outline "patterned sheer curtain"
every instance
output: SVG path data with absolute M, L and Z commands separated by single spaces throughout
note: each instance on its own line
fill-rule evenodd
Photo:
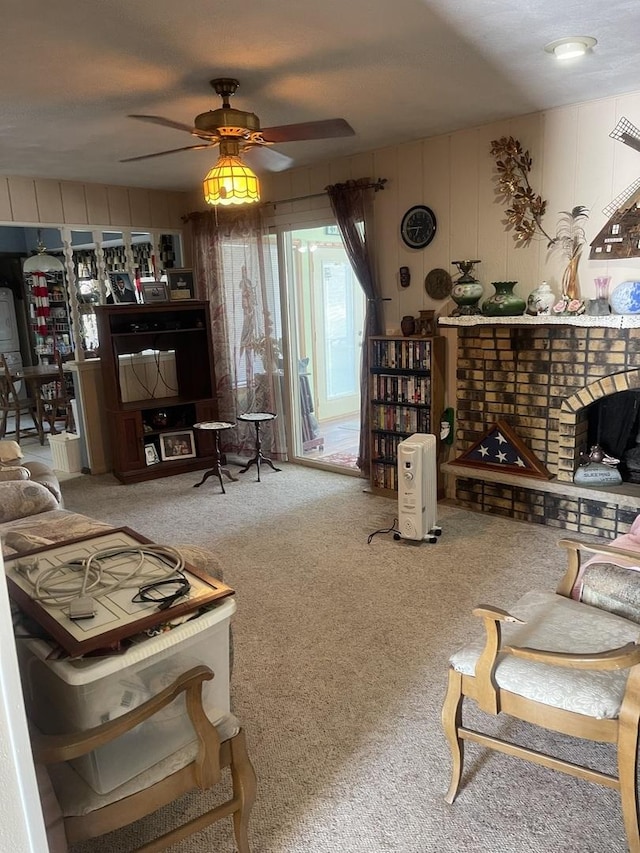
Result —
M 278 418 L 261 426 L 262 445 L 266 454 L 276 460 L 286 460 L 286 448 L 283 400 L 282 333 L 278 280 L 276 239 L 264 230 L 260 208 L 234 210 L 215 210 L 190 214 L 194 241 L 194 273 L 199 297 L 208 300 L 211 308 L 213 345 L 219 416 L 221 420 L 238 424 L 234 430 L 226 430 L 220 435 L 224 451 L 252 455 L 255 447 L 255 427 L 237 421 L 238 415 L 248 412 L 274 412 Z
M 364 292 L 366 299 L 364 330 L 364 344 L 362 348 L 360 383 L 361 408 L 359 453 L 357 464 L 363 474 L 369 476 L 371 458 L 370 435 L 369 353 L 368 342 L 370 336 L 382 333 L 383 326 L 381 305 L 382 299 L 374 274 L 374 266 L 367 240 L 367 231 L 371 229 L 371 192 L 374 187 L 368 177 L 326 187 L 334 214 L 353 270 Z

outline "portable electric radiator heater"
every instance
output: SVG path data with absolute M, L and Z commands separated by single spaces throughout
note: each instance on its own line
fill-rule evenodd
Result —
M 437 490 L 436 437 L 430 434 L 415 433 L 398 444 L 397 453 L 398 479 L 398 538 L 435 543 L 442 529 L 437 524 Z

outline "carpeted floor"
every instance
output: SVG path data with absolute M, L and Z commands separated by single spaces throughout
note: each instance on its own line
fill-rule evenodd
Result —
M 280 474 L 265 470 L 260 484 L 248 472 L 223 495 L 212 478 L 200 490 L 192 487 L 200 477 L 188 474 L 124 487 L 108 475 L 63 482 L 66 507 L 117 524 L 127 524 L 161 543 L 192 542 L 213 549 L 225 566 L 225 581 L 235 588 L 238 609 L 234 622 L 235 662 L 232 683 L 233 707 L 245 726 L 260 785 L 251 823 L 252 853 L 452 853 L 459 851 L 498 853 L 621 853 L 626 849 L 617 793 L 469 745 L 461 795 L 452 807 L 443 801 L 451 765 L 439 722 L 449 654 L 480 629 L 470 610 L 480 601 L 507 607 L 529 588 L 553 589 L 565 566 L 556 543 L 563 532 L 442 506 L 439 518 L 444 532 L 436 545 L 397 542 L 387 533 L 366 541 L 370 533 L 391 526 L 396 502 L 366 493 L 364 480 L 283 463 Z M 579 751 L 596 763 L 612 763 L 609 747 L 579 745 L 503 719 L 494 723 L 535 748 L 553 741 L 568 759 Z M 172 848 L 177 853 L 230 853 L 235 849 L 228 820 Z M 141 842 L 146 831 L 166 820 L 164 813 L 136 827 L 76 848 L 83 853 L 120 853 Z M 197 796 L 174 806 L 182 814 L 197 808 Z M 478 716 L 471 708 L 467 722 Z

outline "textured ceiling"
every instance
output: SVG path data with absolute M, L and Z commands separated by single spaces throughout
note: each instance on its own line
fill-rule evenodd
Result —
M 191 125 L 196 114 L 221 105 L 208 80 L 220 76 L 237 77 L 241 84 L 231 106 L 257 113 L 263 127 L 343 116 L 356 131 L 352 138 L 283 144 L 277 148 L 298 166 L 426 137 L 521 114 L 640 89 L 640 2 L 636 0 L 561 0 L 535 0 L 527 5 L 507 0 L 309 0 L 91 0 L 7 0 L 3 5 L 3 43 L 0 55 L 0 174 L 34 176 L 180 190 L 194 190 L 212 163 L 217 151 L 188 151 L 146 161 L 124 164 L 119 159 L 191 144 L 194 140 L 182 131 L 129 120 L 127 113 L 157 114 Z M 543 48 L 548 42 L 571 35 L 593 35 L 599 42 L 590 55 L 562 66 Z M 628 117 L 640 126 L 640 115 Z

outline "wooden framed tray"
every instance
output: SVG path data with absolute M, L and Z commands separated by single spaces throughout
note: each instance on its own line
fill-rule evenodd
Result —
M 127 527 L 123 527 L 34 549 L 30 552 L 14 555 L 5 559 L 5 569 L 9 594 L 18 606 L 33 619 L 73 658 L 101 649 L 117 649 L 121 641 L 134 635 L 191 614 L 216 600 L 233 594 L 235 590 L 189 563 L 182 570 L 190 585 L 189 592 L 168 607 L 160 609 L 158 602 L 136 602 L 132 601 L 141 583 L 132 578 L 130 584 L 94 597 L 95 613 L 93 617 L 74 620 L 70 618 L 67 604 L 58 605 L 46 604 L 34 598 L 34 586 L 23 571 L 27 564 L 38 564 L 32 574 L 36 578 L 38 572 L 61 566 L 61 578 L 68 572 L 69 579 L 77 581 L 77 568 L 65 566 L 70 563 L 79 565 L 91 555 L 109 549 L 122 549 L 122 555 L 105 558 L 103 568 L 105 575 L 121 572 L 140 558 L 131 553 L 131 549 L 157 544 Z M 154 563 L 153 557 L 148 557 L 148 563 Z

